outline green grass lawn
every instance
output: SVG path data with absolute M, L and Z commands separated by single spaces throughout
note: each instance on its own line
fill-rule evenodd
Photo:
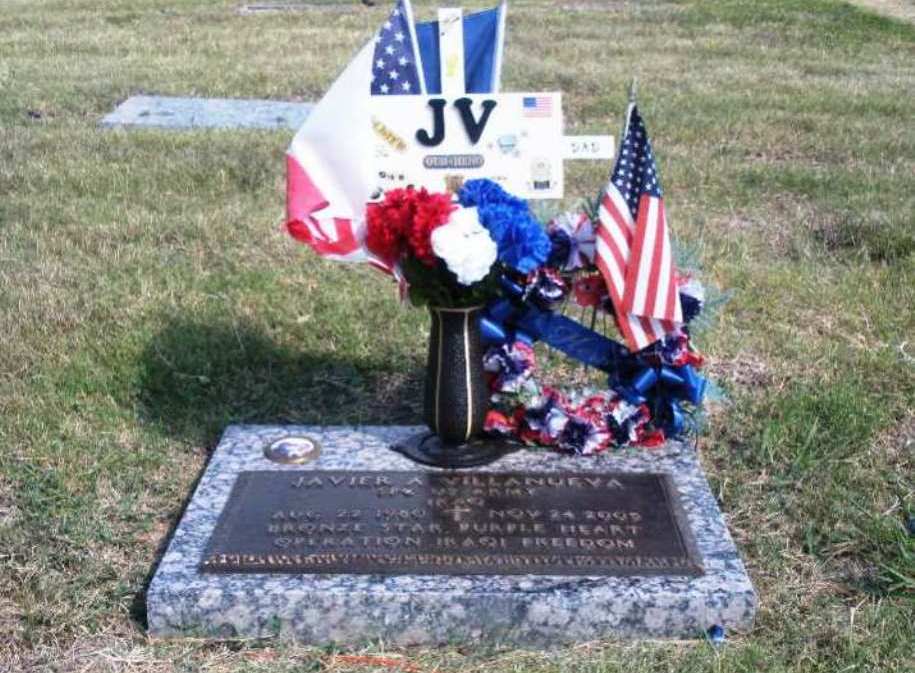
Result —
M 320 261 L 282 233 L 284 132 L 177 132 L 99 129 L 96 121 L 125 97 L 138 93 L 315 100 L 388 11 L 348 2 L 297 12 L 240 15 L 235 0 L 3 0 L 0 4 L 0 671 L 307 671 L 384 670 L 322 651 L 276 642 L 150 642 L 145 633 L 144 587 L 168 534 L 224 426 L 230 422 L 418 423 L 427 317 L 398 305 L 393 286 L 377 272 Z M 700 446 L 703 462 L 761 598 L 756 628 L 715 649 L 704 643 L 593 643 L 543 654 L 472 648 L 396 652 L 417 671 L 912 671 L 915 636 L 915 540 L 904 527 L 915 503 L 915 26 L 831 0 L 738 0 L 659 2 L 514 0 L 510 14 L 505 90 L 563 90 L 572 133 L 617 133 L 631 76 L 639 77 L 641 105 L 654 139 L 673 230 L 701 253 L 708 279 L 735 292 L 717 327 L 696 338 L 730 401 L 715 408 Z M 569 201 L 589 195 L 605 180 L 610 166 L 591 162 L 570 167 Z

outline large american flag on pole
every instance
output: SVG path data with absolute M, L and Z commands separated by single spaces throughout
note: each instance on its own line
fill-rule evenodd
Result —
M 637 107 L 632 103 L 629 110 L 618 157 L 600 205 L 595 260 L 606 283 L 615 311 L 617 325 L 631 351 L 641 350 L 675 329 L 683 320 L 659 176 L 647 131 Z

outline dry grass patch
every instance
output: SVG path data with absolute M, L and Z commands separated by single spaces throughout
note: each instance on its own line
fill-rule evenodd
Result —
M 13 498 L 13 488 L 6 477 L 0 472 L 0 528 L 7 527 L 15 525 L 18 512 L 16 505 Z
M 782 388 L 791 375 L 791 371 L 785 371 L 770 360 L 760 355 L 742 351 L 723 359 L 715 356 L 709 356 L 707 362 L 707 373 L 713 380 L 722 384 L 736 387 L 752 393 L 764 390 L 777 390 Z
M 915 3 L 910 0 L 850 0 L 856 4 L 884 15 L 910 22 L 915 22 Z

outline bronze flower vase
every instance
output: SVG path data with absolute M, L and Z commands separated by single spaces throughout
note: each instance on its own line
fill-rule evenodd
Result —
M 424 418 L 431 431 L 414 436 L 391 447 L 396 451 L 419 463 L 446 468 L 467 468 L 489 463 L 519 448 L 501 441 L 481 438 L 488 407 L 489 393 L 483 370 L 483 351 L 480 332 L 481 307 L 463 308 L 430 307 L 432 323 L 431 327 L 424 395 Z

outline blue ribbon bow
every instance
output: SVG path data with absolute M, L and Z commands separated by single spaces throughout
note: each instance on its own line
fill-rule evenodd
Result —
M 481 329 L 484 342 L 490 345 L 510 344 L 520 340 L 530 345 L 539 340 L 575 359 L 609 374 L 609 386 L 630 403 L 636 405 L 647 404 L 652 410 L 652 416 L 668 437 L 680 436 L 685 426 L 685 413 L 680 405 L 685 401 L 697 407 L 702 402 L 707 382 L 692 366 L 648 365 L 640 354 L 632 354 L 622 344 L 597 333 L 566 317 L 538 307 L 524 300 L 524 288 L 504 276 L 501 281 L 506 297 L 495 300 L 488 305 L 481 320 Z

